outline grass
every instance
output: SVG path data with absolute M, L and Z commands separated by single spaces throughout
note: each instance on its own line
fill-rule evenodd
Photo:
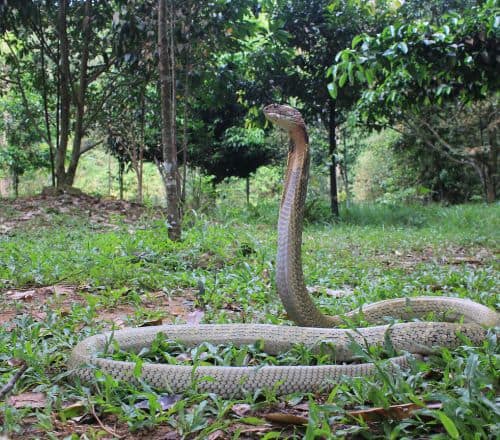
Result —
M 52 224 L 27 222 L 0 238 L 0 315 L 6 316 L 0 328 L 0 386 L 14 374 L 13 359 L 25 360 L 29 369 L 16 384 L 13 395 L 29 392 L 43 393 L 44 403 L 41 408 L 17 407 L 0 402 L 0 419 L 4 433 L 14 438 L 109 438 L 93 414 L 119 435 L 127 434 L 134 438 L 164 438 L 166 431 L 175 433 L 172 438 L 215 438 L 218 430 L 228 433 L 229 438 L 420 438 L 493 438 L 500 435 L 497 380 L 499 353 L 494 330 L 480 348 L 465 344 L 457 350 L 440 349 L 427 362 L 416 361 L 411 370 L 394 377 L 387 374 L 378 353 L 368 350 L 360 354 L 381 364 L 380 372 L 374 378 L 345 380 L 329 392 L 277 397 L 272 389 L 235 401 L 197 392 L 195 387 L 179 398 L 142 385 L 123 384 L 101 374 L 96 376 L 97 391 L 68 381 L 65 364 L 71 349 L 79 340 L 117 324 L 113 312 L 126 308 L 125 326 L 141 325 L 162 318 L 174 322 L 183 322 L 184 314 L 169 315 L 169 301 L 187 301 L 187 308 L 204 310 L 203 323 L 254 322 L 290 325 L 275 292 L 274 277 L 276 203 L 268 202 L 244 210 L 229 202 L 219 204 L 212 216 L 189 214 L 181 243 L 168 242 L 164 220 L 145 219 L 131 226 L 118 216 L 113 218 L 113 229 L 96 228 L 83 217 L 54 214 Z M 313 296 L 325 313 L 338 314 L 380 299 L 421 295 L 449 295 L 469 298 L 498 309 L 498 265 L 494 254 L 498 252 L 500 207 L 496 206 L 471 205 L 446 208 L 432 206 L 423 208 L 356 207 L 344 212 L 340 223 L 310 222 L 305 229 L 303 259 L 307 285 L 318 286 Z M 422 406 L 415 416 L 399 420 L 383 419 L 375 423 L 349 417 L 349 410 L 414 402 Z M 9 301 L 9 291 L 61 284 L 73 286 L 73 295 L 68 302 L 55 294 L 42 301 Z M 196 351 L 231 361 L 274 362 L 257 348 L 212 347 L 205 345 Z M 297 405 L 307 406 L 308 426 L 275 423 L 265 419 L 267 412 L 295 413 Z M 319 362 L 305 349 L 284 356 L 291 362 Z M 334 299 L 325 288 L 353 290 L 353 294 Z M 424 402 L 440 402 L 440 409 L 426 409 Z M 163 410 L 159 402 L 170 399 L 170 406 Z M 314 207 L 309 218 L 322 218 Z M 77 402 L 76 416 L 69 408 Z M 160 301 L 151 306 L 154 294 Z M 237 405 L 246 405 L 244 415 Z M 187 350 L 176 346 L 177 354 Z M 102 318 L 107 313 L 111 321 Z

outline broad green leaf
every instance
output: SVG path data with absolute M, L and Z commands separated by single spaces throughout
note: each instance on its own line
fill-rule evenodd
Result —
M 363 35 L 356 35 L 352 41 L 352 48 L 354 49 L 359 43 L 363 41 L 364 37 Z
M 460 437 L 459 432 L 455 424 L 454 423 L 444 412 L 440 411 L 436 411 L 440 421 L 452 439 L 459 439 Z
M 409 53 L 408 52 L 408 47 L 406 43 L 405 42 L 401 42 L 399 43 L 398 44 L 398 48 L 405 54 Z
M 343 87 L 345 84 L 348 78 L 348 73 L 346 72 L 344 72 L 339 79 L 338 83 L 339 87 Z

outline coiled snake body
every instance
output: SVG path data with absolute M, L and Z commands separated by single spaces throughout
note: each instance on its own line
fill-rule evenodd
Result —
M 122 349 L 137 352 L 151 343 L 160 331 L 168 338 L 192 346 L 206 341 L 216 344 L 232 343 L 236 345 L 251 344 L 261 340 L 265 351 L 274 354 L 290 349 L 295 344 L 300 343 L 313 347 L 323 340 L 334 343 L 336 362 L 349 362 L 356 358 L 349 348 L 353 340 L 362 344 L 382 344 L 388 336 L 395 349 L 417 354 L 428 354 L 435 346 L 456 347 L 462 343 L 459 332 L 475 343 L 480 343 L 486 336 L 486 327 L 499 325 L 499 315 L 487 307 L 465 299 L 446 297 L 417 297 L 380 301 L 361 308 L 365 321 L 381 325 L 388 316 L 402 320 L 408 320 L 431 314 L 442 317 L 444 322 L 410 322 L 361 328 L 353 330 L 332 328 L 342 323 L 341 317 L 323 315 L 312 301 L 304 284 L 301 259 L 302 223 L 308 178 L 309 158 L 307 130 L 300 113 L 290 106 L 271 104 L 264 109 L 266 118 L 289 133 L 290 145 L 284 192 L 279 213 L 276 276 L 277 289 L 288 315 L 299 326 L 285 326 L 253 324 L 207 325 L 194 326 L 174 325 L 128 329 L 92 336 L 79 343 L 74 349 L 68 363 L 74 375 L 87 382 L 94 380 L 94 367 L 98 368 L 121 380 L 134 381 L 135 363 L 111 360 L 98 357 L 109 345 L 110 338 L 114 339 Z M 199 391 L 213 392 L 225 397 L 235 397 L 264 388 L 271 388 L 282 394 L 298 391 L 305 392 L 329 386 L 342 376 L 367 376 L 376 368 L 371 363 L 314 366 L 210 367 L 204 366 L 198 367 L 144 363 L 142 367 L 141 378 L 152 386 L 174 392 L 183 392 L 195 382 Z M 390 359 L 395 368 L 406 365 L 408 361 L 406 355 Z M 355 311 L 343 315 L 348 318 L 354 318 L 359 312 Z

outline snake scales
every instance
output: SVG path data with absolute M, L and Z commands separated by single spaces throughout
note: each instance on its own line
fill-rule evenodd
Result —
M 160 331 L 169 339 L 176 340 L 190 346 L 208 341 L 214 344 L 232 343 L 236 345 L 251 344 L 262 339 L 265 351 L 274 354 L 290 349 L 293 344 L 302 343 L 311 347 L 322 341 L 334 342 L 336 362 L 348 362 L 355 359 L 349 347 L 352 340 L 364 344 L 382 344 L 388 335 L 395 349 L 418 354 L 429 354 L 434 346 L 456 347 L 461 344 L 458 331 L 475 343 L 480 343 L 486 336 L 486 327 L 499 325 L 499 315 L 488 308 L 469 300 L 449 297 L 419 297 L 381 301 L 362 307 L 362 313 L 367 321 L 379 325 L 352 330 L 332 328 L 343 322 L 340 317 L 323 315 L 317 308 L 311 299 L 304 284 L 301 259 L 302 223 L 308 178 L 309 158 L 307 133 L 304 121 L 298 111 L 288 106 L 273 104 L 264 109 L 266 118 L 289 133 L 290 145 L 284 192 L 279 213 L 276 276 L 277 289 L 289 317 L 301 327 L 252 324 L 208 325 L 192 326 L 172 325 L 144 328 L 133 328 L 92 336 L 79 343 L 74 349 L 68 363 L 74 375 L 87 382 L 94 380 L 93 371 L 96 367 L 121 380 L 133 381 L 135 364 L 131 362 L 116 361 L 97 357 L 108 347 L 110 338 L 114 339 L 122 349 L 136 352 L 149 345 Z M 263 388 L 272 388 L 283 394 L 298 391 L 309 391 L 330 385 L 342 376 L 367 376 L 376 368 L 371 363 L 313 366 L 212 367 L 197 367 L 147 363 L 142 365 L 141 378 L 152 386 L 174 392 L 182 392 L 196 382 L 199 391 L 213 392 L 226 397 L 234 397 Z M 443 318 L 443 322 L 408 322 L 381 326 L 387 316 L 402 320 L 410 320 L 430 313 Z M 406 356 L 390 359 L 394 366 L 405 366 L 408 361 Z M 345 317 L 354 318 L 358 311 L 346 313 Z

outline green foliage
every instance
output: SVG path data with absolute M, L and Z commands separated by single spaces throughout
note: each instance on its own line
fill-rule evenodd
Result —
M 237 177 L 247 177 L 256 171 L 260 166 L 268 164 L 274 159 L 281 156 L 280 151 L 265 138 L 264 130 L 257 128 L 251 128 L 229 127 L 224 133 L 220 141 L 214 141 L 211 145 L 210 143 L 200 144 L 197 149 L 197 158 L 192 161 L 202 167 L 208 175 L 213 175 L 216 184 L 227 178 L 232 176 Z
M 442 350 L 395 379 L 385 373 L 378 353 L 360 351 L 363 357 L 381 362 L 382 371 L 371 379 L 342 381 L 331 393 L 276 397 L 271 390 L 239 401 L 227 400 L 190 390 L 179 400 L 173 399 L 170 407 L 163 411 L 159 402 L 167 397 L 144 384 L 121 383 L 96 372 L 96 391 L 67 382 L 66 359 L 72 347 L 80 340 L 110 324 L 102 320 L 104 314 L 125 306 L 133 310 L 125 325 L 139 325 L 155 316 L 146 306 L 149 293 L 163 291 L 167 297 L 183 296 L 186 287 L 191 293 L 201 282 L 205 290 L 196 294 L 194 307 L 204 309 L 206 323 L 248 322 L 289 324 L 273 288 L 274 225 L 254 221 L 246 211 L 232 210 L 211 221 L 200 215 L 185 232 L 183 242 L 175 243 L 157 239 L 165 234 L 165 225 L 146 220 L 133 228 L 116 218 L 113 223 L 116 231 L 98 230 L 88 224 L 88 219 L 53 214 L 49 225 L 28 221 L 11 235 L 0 237 L 0 283 L 9 289 L 37 285 L 49 285 L 64 278 L 64 283 L 81 286 L 68 308 L 59 301 L 65 299 L 54 295 L 34 319 L 19 307 L 17 316 L 0 327 L 0 381 L 3 385 L 14 374 L 8 362 L 14 356 L 25 360 L 30 368 L 13 389 L 15 394 L 32 389 L 45 394 L 48 402 L 44 409 L 19 408 L 0 403 L 3 433 L 10 434 L 25 428 L 25 420 L 35 420 L 33 428 L 51 434 L 57 429 L 52 414 L 63 414 L 68 403 L 82 402 L 86 412 L 91 404 L 102 418 L 113 416 L 131 430 L 169 426 L 180 434 L 205 438 L 217 429 L 227 430 L 246 422 L 230 409 L 236 403 L 248 404 L 251 409 L 245 420 L 261 425 L 260 411 L 272 411 L 279 407 L 309 401 L 309 427 L 270 427 L 270 432 L 284 429 L 289 437 L 364 435 L 376 438 L 425 437 L 456 429 L 466 438 L 486 438 L 497 434 L 495 403 L 498 345 L 493 331 L 481 347 L 464 346 L 454 351 Z M 498 206 L 471 205 L 449 208 L 356 207 L 337 225 L 309 225 L 305 232 L 303 257 L 307 284 L 320 287 L 314 299 L 326 313 L 340 313 L 380 299 L 427 294 L 464 296 L 496 308 L 499 275 L 494 269 L 493 252 L 498 241 Z M 441 410 L 422 409 L 415 418 L 370 425 L 350 418 L 346 411 L 374 406 L 441 401 Z M 206 344 L 192 350 L 201 362 L 217 359 L 227 362 L 245 363 L 255 354 L 259 361 L 276 362 L 277 356 L 268 357 L 255 347 L 226 347 L 219 350 Z M 279 362 L 326 362 L 301 346 Z M 458 255 L 472 255 L 486 255 L 478 265 L 451 262 Z M 321 287 L 340 289 L 353 288 L 354 294 L 332 299 Z
M 433 103 L 440 104 L 443 100 L 457 97 L 465 101 L 486 97 L 490 91 L 498 89 L 498 78 L 495 57 L 498 34 L 498 18 L 499 10 L 494 0 L 489 0 L 469 9 L 465 9 L 459 14 L 452 11 L 442 16 L 438 23 L 420 19 L 407 22 L 396 21 L 376 35 L 361 34 L 352 40 L 352 47 L 341 51 L 336 58 L 336 63 L 330 70 L 332 81 L 330 92 L 336 98 L 339 89 L 348 82 L 365 86 L 360 101 L 365 117 L 372 121 L 382 118 L 397 119 L 405 109 L 420 109 Z

